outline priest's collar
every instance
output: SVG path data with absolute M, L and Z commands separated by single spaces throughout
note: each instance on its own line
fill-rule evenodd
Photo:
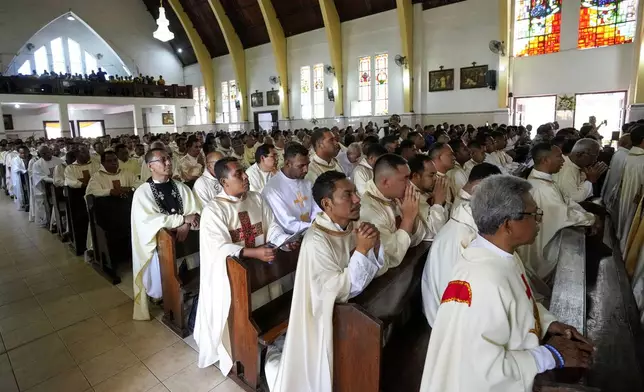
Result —
M 118 175 L 123 171 L 120 169 L 116 169 L 118 170 L 114 173 L 108 172 L 101 164 L 101 169 L 98 171 L 111 176 Z
M 205 169 L 203 172 L 202 176 L 210 180 L 218 181 L 210 172 L 208 169 Z
M 535 168 L 533 168 L 529 176 L 529 178 L 533 178 L 546 181 L 549 182 L 553 182 L 551 174 L 540 171 Z
M 412 182 L 410 181 L 411 186 L 412 184 L 413 189 L 417 191 L 423 197 L 428 197 L 432 195 L 429 193 L 424 192 Z
M 458 196 L 460 199 L 468 202 L 471 201 L 471 194 L 461 188 L 459 191 Z
M 328 162 L 327 162 L 320 157 L 314 152 L 313 155 L 313 161 L 322 166 L 329 168 L 333 168 L 335 165 L 335 158 L 333 158 Z
M 394 201 L 385 197 L 377 187 L 374 180 L 370 180 L 367 184 L 367 188 L 366 189 L 365 194 L 376 201 L 380 203 L 388 206 L 395 207 Z
M 495 245 L 480 235 L 477 235 L 476 239 L 470 243 L 469 247 L 476 248 L 483 248 L 491 251 L 500 256 L 504 258 L 513 259 L 514 257 L 513 255 L 499 248 Z
M 629 152 L 629 155 L 634 156 L 639 156 L 644 155 L 644 149 L 641 148 L 636 146 L 633 146 Z
M 365 157 L 362 157 L 358 164 L 363 166 L 371 170 L 373 170 L 373 169 Z
M 306 180 L 302 179 L 296 178 L 290 178 L 284 174 L 283 169 L 279 169 L 281 170 L 278 170 L 276 175 L 274 176 L 277 177 L 277 176 L 282 177 L 283 180 L 289 182 L 299 183 Z
M 578 170 L 581 170 L 581 168 L 572 161 L 568 156 L 564 156 L 564 162 L 569 164 Z
M 74 162 L 73 165 L 81 166 L 85 166 L 93 164 L 92 163 L 91 159 L 90 161 L 86 162 L 88 163 L 83 164 L 77 161 Z
M 163 184 L 168 183 L 171 179 L 169 176 L 166 181 L 164 181 L 154 180 L 151 176 L 150 178 L 151 182 L 154 184 Z
M 441 172 L 437 170 L 436 172 L 436 176 L 441 177 L 445 177 L 446 175 L 446 174 Z
M 245 200 L 248 194 L 248 192 L 244 193 L 240 198 L 227 194 L 222 188 L 222 191 L 215 197 L 218 199 L 229 202 L 234 203 L 240 202 Z
M 353 231 L 354 223 L 350 222 L 345 231 L 337 224 L 330 219 L 328 215 L 324 212 L 319 212 L 316 217 L 312 225 L 317 229 L 329 235 L 339 237 L 345 236 L 351 234 Z

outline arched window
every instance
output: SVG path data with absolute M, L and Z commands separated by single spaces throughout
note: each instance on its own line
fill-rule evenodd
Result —
M 17 74 L 27 75 L 31 75 L 32 71 L 31 64 L 30 60 L 26 60 L 18 70 Z
M 45 71 L 49 72 L 49 64 L 48 60 L 47 49 L 43 46 L 34 52 L 35 69 L 39 74 Z
M 70 38 L 68 38 L 68 46 L 70 66 L 70 72 L 75 75 L 76 74 L 84 74 L 82 54 L 80 46 L 78 43 Z
M 86 51 L 84 52 L 85 64 L 85 74 L 91 74 L 92 71 L 97 72 L 98 70 L 98 63 L 96 59 L 96 58 Z
M 52 63 L 53 67 L 52 68 L 54 72 L 59 73 L 67 73 L 67 69 L 65 60 L 65 56 L 63 46 L 62 38 L 58 37 L 50 42 L 52 57 Z
M 514 52 L 515 56 L 529 56 L 559 52 L 560 48 L 561 18 L 561 0 L 515 0 L 514 43 Z

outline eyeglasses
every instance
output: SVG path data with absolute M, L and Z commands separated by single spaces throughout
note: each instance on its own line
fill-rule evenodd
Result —
M 536 222 L 540 223 L 542 220 L 544 214 L 542 210 L 538 208 L 536 211 L 537 212 L 522 212 L 519 214 L 526 216 L 532 216 L 534 217 Z
M 159 162 L 165 165 L 172 162 L 171 158 L 159 158 L 161 159 L 157 159 L 149 161 L 149 163 Z

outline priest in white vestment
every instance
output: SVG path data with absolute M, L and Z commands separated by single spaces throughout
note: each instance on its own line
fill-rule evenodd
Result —
M 176 230 L 179 242 L 185 239 L 191 229 L 197 229 L 199 225 L 199 205 L 190 188 L 180 182 L 171 179 L 173 171 L 171 158 L 165 149 L 151 148 L 146 154 L 145 158 L 151 173 L 151 177 L 135 191 L 132 204 L 131 221 L 133 270 L 134 306 L 133 319 L 138 320 L 150 320 L 148 297 L 157 299 L 162 297 L 162 288 L 156 238 L 158 232 L 162 229 Z
M 200 277 L 199 300 L 194 332 L 194 337 L 199 349 L 198 366 L 202 368 L 210 366 L 219 361 L 219 368 L 225 377 L 231 369 L 233 362 L 228 325 L 228 319 L 231 301 L 231 290 L 227 271 L 226 260 L 228 256 L 253 258 L 266 262 L 273 262 L 277 248 L 289 237 L 276 222 L 269 206 L 264 204 L 260 194 L 249 191 L 249 182 L 241 164 L 234 158 L 229 157 L 219 160 L 215 166 L 215 173 L 223 188 L 222 192 L 203 208 L 200 235 Z M 262 306 L 282 294 L 282 279 L 251 294 L 251 306 L 253 310 Z M 270 242 L 273 246 L 267 246 Z
M 272 137 L 274 146 L 277 153 L 278 159 L 277 164 L 277 168 L 280 169 L 283 167 L 284 161 L 284 157 L 286 146 L 286 140 L 282 132 L 278 130 L 272 132 Z
M 265 202 L 269 205 L 275 216 L 276 221 L 286 233 L 293 234 L 309 227 L 319 211 L 312 198 L 312 184 L 305 177 L 308 171 L 309 159 L 307 150 L 302 145 L 294 143 L 286 148 L 284 156 L 284 165 L 280 171 L 268 181 L 262 193 Z
M 429 240 L 431 235 L 424 222 L 419 215 L 419 194 L 409 181 L 410 169 L 403 157 L 393 154 L 386 154 L 379 158 L 374 168 L 374 179 L 369 183 L 362 199 L 360 217 L 361 221 L 372 223 L 378 228 L 385 253 L 385 265 L 379 274 L 385 273 L 389 268 L 395 268 L 401 263 L 409 248 L 417 245 L 424 240 Z
M 23 211 L 27 210 L 29 206 L 29 200 L 26 200 L 25 197 L 29 198 L 30 189 L 30 183 L 23 184 L 21 174 L 25 174 L 28 173 L 29 165 L 32 159 L 34 159 L 27 147 L 25 145 L 18 147 L 18 154 L 12 159 L 11 166 L 11 180 L 15 198 L 15 202 L 18 210 Z M 23 190 L 24 186 L 26 189 L 26 196 Z
M 206 166 L 203 175 L 197 179 L 193 187 L 193 191 L 196 198 L 199 200 L 202 209 L 222 191 L 221 183 L 215 177 L 214 167 L 217 161 L 218 161 L 224 157 L 222 153 L 218 151 L 207 153 L 206 160 Z
M 202 175 L 204 167 L 200 152 L 201 152 L 201 145 L 196 139 L 192 139 L 187 142 L 187 152 L 183 157 L 179 158 L 179 173 L 183 182 L 194 181 Z
M 372 143 L 367 146 L 364 156 L 359 161 L 350 177 L 356 187 L 359 196 L 362 197 L 366 189 L 368 183 L 373 180 L 373 168 L 378 158 L 383 155 L 387 154 L 387 150 L 383 146 L 378 143 Z
M 569 156 L 564 156 L 564 163 L 560 171 L 553 175 L 553 180 L 565 196 L 578 203 L 587 199 L 593 195 L 593 185 L 608 168 L 603 162 L 596 163 L 600 150 L 600 146 L 598 142 L 592 139 L 579 139 L 575 144 Z
M 637 125 L 631 131 L 631 138 L 633 145 L 628 155 L 624 169 L 619 197 L 618 237 L 620 241 L 620 247 L 623 254 L 625 252 L 628 236 L 638 204 L 643 195 L 644 185 L 644 125 Z
M 47 209 L 45 203 L 49 203 L 46 199 L 46 189 L 47 183 L 54 183 L 53 175 L 55 168 L 59 165 L 65 164 L 62 159 L 53 156 L 50 148 L 45 145 L 41 145 L 38 151 L 40 158 L 33 164 L 31 176 L 32 188 L 31 194 L 33 199 L 33 212 L 36 224 L 43 227 L 47 226 L 50 222 L 50 218 L 47 214 Z
M 480 143 L 476 141 L 472 141 L 468 144 L 468 148 L 470 152 L 471 159 L 466 162 L 463 166 L 463 168 L 467 174 L 468 178 L 474 166 L 483 163 L 485 160 L 485 147 L 480 144 Z
M 14 144 L 8 144 L 8 149 L 4 157 L 4 163 L 6 172 L 6 176 L 5 178 L 6 182 L 7 190 L 10 196 L 15 196 L 13 186 L 12 175 L 11 168 L 13 160 L 18 154 L 17 150 L 14 150 Z
M 148 165 L 145 161 L 145 154 L 141 160 L 141 164 L 140 177 L 143 182 L 147 181 L 151 176 L 151 171 Z M 166 147 L 164 143 L 160 141 L 154 141 L 149 147 L 148 151 L 151 149 L 165 149 Z M 174 165 L 175 161 L 173 159 L 173 179 L 178 172 L 178 165 Z
M 479 234 L 467 247 L 453 269 L 451 279 L 443 294 L 430 339 L 420 388 L 420 392 L 452 392 L 475 391 L 531 392 L 536 374 L 559 367 L 590 367 L 593 346 L 571 326 L 557 322 L 555 317 L 536 301 L 521 261 L 515 252 L 518 247 L 532 242 L 537 234 L 539 210 L 529 193 L 531 186 L 526 180 L 510 176 L 492 176 L 481 182 L 471 201 L 472 214 Z M 547 332 L 550 338 L 543 342 Z
M 450 219 L 443 227 L 434 238 L 432 245 L 429 251 L 423 272 L 421 283 L 421 289 L 424 314 L 431 328 L 434 324 L 443 293 L 451 278 L 453 267 L 457 262 L 466 246 L 476 237 L 477 229 L 472 216 L 470 205 L 470 200 L 478 185 L 483 179 L 496 174 L 501 174 L 500 169 L 495 165 L 483 163 L 474 167 L 468 179 L 468 183 L 461 189 L 459 203 L 454 205 Z
M 119 164 L 119 160 L 116 154 L 112 151 L 106 151 L 101 157 L 101 169 L 92 175 L 87 186 L 85 196 L 92 195 L 96 197 L 100 197 L 113 196 L 118 197 L 125 196 L 132 193 L 141 183 L 133 173 L 120 169 Z
M 337 159 L 345 174 L 350 178 L 355 168 L 358 164 L 360 160 L 361 156 L 361 147 L 359 143 L 353 143 L 344 150 L 338 153 Z
M 601 192 L 601 197 L 605 207 L 614 220 L 617 220 L 619 213 L 619 192 L 622 179 L 627 158 L 632 147 L 632 143 L 630 134 L 624 134 L 619 140 L 618 148 L 613 155 L 603 185 Z
M 313 196 L 324 212 L 319 213 L 303 240 L 298 263 L 288 328 L 282 354 L 268 352 L 265 370 L 270 392 L 312 391 L 333 391 L 333 326 L 332 321 L 334 304 L 345 302 L 361 293 L 384 265 L 384 255 L 377 228 L 369 223 L 356 224 L 360 216 L 360 200 L 353 185 L 343 173 L 327 172 L 318 177 L 313 189 Z
M 458 195 L 459 191 L 468 181 L 468 174 L 464 168 L 463 165 L 469 161 L 471 157 L 469 148 L 459 139 L 448 142 L 453 151 L 455 159 L 454 165 L 452 169 L 448 170 L 446 174 L 452 187 L 453 195 Z
M 277 168 L 278 156 L 273 144 L 263 144 L 255 149 L 255 163 L 250 166 L 246 171 L 249 181 L 250 187 L 250 191 L 261 193 L 268 180 L 277 173 Z
M 445 206 L 448 212 L 450 211 L 457 193 L 455 190 L 456 185 L 447 176 L 447 172 L 453 168 L 456 162 L 454 154 L 449 144 L 443 143 L 436 143 L 430 147 L 428 154 L 437 171 L 436 176 L 445 178 L 449 181 L 449 185 L 446 200 L 446 204 Z
M 119 144 L 115 146 L 114 151 L 117 154 L 119 162 L 118 163 L 119 169 L 125 171 L 132 173 L 135 177 L 140 177 L 141 171 L 141 165 L 139 161 L 130 157 L 129 152 L 125 144 Z
M 340 150 L 338 141 L 330 130 L 323 128 L 325 129 L 315 130 L 311 138 L 311 141 L 314 152 L 311 156 L 311 162 L 310 162 L 306 179 L 313 183 L 319 175 L 325 172 L 333 170 L 341 172 L 344 172 L 336 157 Z
M 231 147 L 231 139 L 229 135 L 225 134 L 221 136 L 220 135 L 218 142 L 217 149 L 215 150 L 219 152 L 224 156 L 222 157 L 227 157 L 232 155 L 233 151 Z
M 534 167 L 528 177 L 528 182 L 533 186 L 529 192 L 543 213 L 540 230 L 532 243 L 519 247 L 518 253 L 528 270 L 534 271 L 539 279 L 552 287 L 557 264 L 560 247 L 559 235 L 561 230 L 568 227 L 590 227 L 595 223 L 596 217 L 591 213 L 585 211 L 579 204 L 564 196 L 552 179 L 553 174 L 557 173 L 563 165 L 564 159 L 560 148 L 547 142 L 537 144 L 532 147 L 531 153 L 534 163 Z M 534 289 L 545 296 L 549 296 L 549 293 L 545 293 L 535 284 Z
M 410 181 L 414 189 L 419 193 L 419 216 L 423 221 L 427 229 L 426 239 L 431 240 L 445 224 L 449 218 L 449 214 L 444 206 L 446 202 L 447 192 L 449 185 L 449 181 L 447 177 L 437 177 L 434 165 L 429 157 L 423 154 L 418 154 L 407 162 L 410 169 Z
M 87 185 L 92 175 L 100 169 L 100 162 L 94 161 L 91 160 L 88 148 L 82 144 L 76 152 L 76 161 L 72 164 L 67 166 L 64 173 L 65 179 L 65 185 L 74 188 L 80 188 Z

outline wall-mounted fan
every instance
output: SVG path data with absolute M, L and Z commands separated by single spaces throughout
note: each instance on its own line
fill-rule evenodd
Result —
M 27 43 L 26 46 L 25 46 L 28 51 L 32 51 L 35 47 L 34 44 L 30 43 Z
M 501 56 L 505 56 L 505 46 L 504 42 L 496 40 L 491 40 L 489 43 L 489 47 L 490 51 L 496 54 L 500 54 Z
M 269 79 L 269 83 L 272 85 L 277 85 L 281 83 L 280 78 L 277 76 L 270 76 Z
M 326 74 L 335 75 L 335 69 L 334 67 L 330 65 L 326 65 L 324 68 Z
M 97 60 L 101 60 L 103 57 L 104 56 L 100 53 L 99 52 L 96 56 Z
M 407 58 L 404 56 L 400 55 L 396 55 L 394 60 L 396 65 L 397 65 L 401 67 L 406 67 L 407 65 Z

